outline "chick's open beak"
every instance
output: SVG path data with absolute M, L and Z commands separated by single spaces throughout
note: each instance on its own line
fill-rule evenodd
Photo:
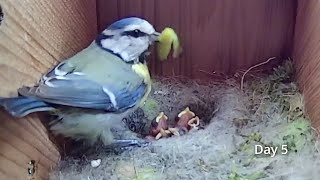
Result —
M 153 35 L 152 33 L 150 37 L 153 42 L 159 42 L 159 38 L 161 34 L 162 33 L 156 32 L 153 33 Z

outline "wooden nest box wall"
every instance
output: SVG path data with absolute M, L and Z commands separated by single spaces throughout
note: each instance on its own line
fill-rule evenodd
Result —
M 151 22 L 159 32 L 166 26 L 174 28 L 181 37 L 184 49 L 183 55 L 178 59 L 163 62 L 156 61 L 154 53 L 149 60 L 149 65 L 153 74 L 165 76 L 181 75 L 193 78 L 209 79 L 213 77 L 208 72 L 216 72 L 216 74 L 232 74 L 240 69 L 246 69 L 251 66 L 274 56 L 281 58 L 292 57 L 295 64 L 299 85 L 305 97 L 306 107 L 315 127 L 320 127 L 320 113 L 319 108 L 320 84 L 318 80 L 320 76 L 320 24 L 318 20 L 320 13 L 320 2 L 316 0 L 303 1 L 291 0 L 282 1 L 274 0 L 245 0 L 241 1 L 223 0 L 205 0 L 200 2 L 191 0 L 137 0 L 133 1 L 119 0 L 77 0 L 71 1 L 63 0 L 53 1 L 45 0 L 41 1 L 31 0 L 0 0 L 1 11 L 0 16 L 0 96 L 8 97 L 17 95 L 16 89 L 24 85 L 30 86 L 37 82 L 40 76 L 56 63 L 74 54 L 89 45 L 97 33 L 114 21 L 120 18 L 132 15 L 143 17 Z M 60 159 L 60 153 L 55 145 L 49 138 L 47 130 L 36 115 L 31 115 L 24 119 L 14 119 L 0 109 L 0 179 L 26 179 L 31 178 L 46 179 L 48 174 Z M 28 168 L 33 165 L 27 164 L 31 160 L 35 160 L 37 168 L 33 176 L 28 175 Z

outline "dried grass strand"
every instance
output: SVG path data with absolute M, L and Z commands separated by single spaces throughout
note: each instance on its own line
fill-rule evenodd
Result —
M 246 75 L 249 71 L 250 71 L 255 68 L 263 65 L 268 63 L 272 60 L 276 58 L 277 57 L 272 57 L 267 60 L 263 62 L 250 67 L 250 68 L 246 70 L 242 76 L 241 81 L 240 88 L 242 92 L 243 90 L 244 79 Z

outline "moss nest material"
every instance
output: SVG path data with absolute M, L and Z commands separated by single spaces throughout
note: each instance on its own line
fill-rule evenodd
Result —
M 292 65 L 291 61 L 283 61 L 284 63 L 268 74 L 257 74 L 243 84 L 243 91 L 241 91 L 238 79 L 232 78 L 220 83 L 204 83 L 187 79 L 170 78 L 154 80 L 154 90 L 146 103 L 130 117 L 124 120 L 132 130 L 143 135 L 147 134 L 151 122 L 162 110 L 173 124 L 176 115 L 188 106 L 199 117 L 203 127 L 196 131 L 192 131 L 183 136 L 164 138 L 153 142 L 146 147 L 135 148 L 118 153 L 105 151 L 101 148 L 93 154 L 87 154 L 81 159 L 66 157 L 52 173 L 50 179 L 70 180 L 74 179 L 78 180 L 131 179 L 139 180 L 148 179 L 185 179 L 240 180 L 271 179 L 298 180 L 316 180 L 320 175 L 320 157 L 319 150 L 320 146 L 316 133 L 311 126 L 303 105 L 303 98 L 294 82 Z M 261 147 L 265 150 L 278 147 L 277 154 L 255 154 L 255 147 Z M 101 159 L 101 165 L 92 168 L 90 162 L 97 159 Z

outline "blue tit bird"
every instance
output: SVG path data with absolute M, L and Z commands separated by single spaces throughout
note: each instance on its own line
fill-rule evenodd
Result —
M 106 145 L 115 144 L 135 144 L 138 140 L 130 139 L 115 139 L 110 128 L 119 122 L 126 116 L 136 110 L 138 106 L 145 101 L 151 90 L 151 80 L 145 57 L 151 44 L 157 41 L 160 34 L 154 28 L 150 23 L 143 19 L 136 17 L 128 17 L 115 22 L 109 26 L 101 33 L 96 38 L 89 46 L 68 59 L 61 62 L 48 71 L 39 81 L 34 87 L 23 87 L 18 89 L 19 97 L 0 98 L 0 105 L 13 116 L 19 118 L 35 112 L 46 111 L 58 117 L 50 123 L 50 130 L 55 134 L 59 134 L 77 140 L 86 140 L 92 144 L 100 140 Z

